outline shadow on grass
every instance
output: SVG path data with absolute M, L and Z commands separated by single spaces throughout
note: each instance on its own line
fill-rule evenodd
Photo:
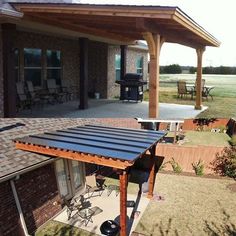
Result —
M 236 226 L 232 221 L 230 215 L 223 209 L 221 209 L 222 213 L 224 217 L 222 222 L 218 222 L 205 220 L 203 226 L 203 231 L 206 233 L 203 235 L 216 236 L 223 235 L 232 236 L 236 236 Z M 157 235 L 164 236 L 172 235 L 179 236 L 184 234 L 179 230 L 176 228 L 174 228 L 172 223 L 174 219 L 170 218 L 169 219 L 167 225 L 161 221 L 158 223 L 154 224 L 151 228 L 147 227 L 141 222 L 139 223 L 140 233 L 144 233 L 144 235 L 153 236 Z M 195 235 L 196 231 L 193 229 L 188 225 L 186 227 L 189 232 L 188 235 Z

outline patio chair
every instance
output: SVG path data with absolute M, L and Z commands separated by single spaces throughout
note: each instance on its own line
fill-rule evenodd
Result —
M 178 98 L 181 98 L 186 97 L 189 93 L 191 96 L 192 99 L 193 97 L 193 92 L 195 92 L 191 90 L 187 90 L 186 83 L 187 82 L 183 80 L 179 80 L 177 83 L 178 93 Z
M 47 86 L 48 92 L 50 96 L 53 96 L 54 100 L 60 103 L 64 102 L 63 101 L 63 98 L 66 94 L 62 92 L 60 92 L 59 93 L 58 88 L 56 84 L 56 80 L 54 79 L 48 79 L 47 82 Z
M 74 212 L 77 212 L 74 214 L 77 214 L 81 209 L 85 209 L 83 207 L 83 203 L 81 201 L 77 202 L 73 202 L 66 199 L 67 198 L 62 198 L 63 200 L 63 202 L 67 208 L 67 212 L 68 220 L 71 218 L 71 214 Z
M 36 93 L 34 89 L 34 87 L 32 81 L 28 81 L 26 82 L 28 93 L 32 100 L 38 100 L 41 106 L 42 104 L 43 106 L 44 101 L 50 102 L 51 98 L 50 96 L 41 94 L 41 95 Z
M 20 108 L 24 109 L 27 108 L 31 109 L 32 107 L 32 100 L 28 98 L 25 92 L 24 86 L 23 82 L 17 82 L 16 84 L 17 100 L 17 107 Z
M 96 176 L 94 175 L 88 175 L 90 176 L 86 176 L 86 193 L 87 193 L 89 198 L 93 196 L 94 193 L 98 193 L 98 196 L 101 196 L 104 191 L 106 186 L 105 185 L 105 184 L 98 183 L 96 179 Z
M 72 100 L 72 96 L 73 94 L 70 90 L 68 83 L 68 81 L 66 80 L 62 80 L 61 83 L 61 90 L 63 94 L 64 92 L 66 99 L 66 101 Z

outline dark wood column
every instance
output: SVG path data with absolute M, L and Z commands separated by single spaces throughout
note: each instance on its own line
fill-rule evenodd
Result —
M 88 107 L 88 39 L 86 38 L 81 38 L 79 39 L 80 55 L 80 95 L 79 93 L 80 102 L 79 109 L 87 109 Z
M 150 154 L 150 166 L 149 183 L 149 187 L 148 196 L 146 197 L 151 198 L 153 197 L 153 193 L 155 182 L 156 173 L 155 170 L 155 159 L 156 145 L 155 145 L 151 148 L 150 152 L 151 156 Z
M 16 37 L 16 25 L 12 24 L 4 23 L 6 24 L 2 24 L 2 31 L 3 53 L 3 69 L 4 91 L 4 117 L 16 117 L 16 85 L 14 69 L 14 41 Z
M 126 236 L 127 234 L 127 208 L 126 204 L 127 200 L 127 192 L 128 176 L 126 171 L 122 171 L 119 175 L 120 183 L 120 228 L 121 226 L 120 236 Z
M 120 46 L 121 52 L 121 60 L 120 75 L 120 80 L 123 80 L 126 73 L 126 66 L 127 62 L 126 64 L 127 58 L 127 47 L 126 45 L 122 45 Z M 120 100 L 124 100 L 125 92 L 124 88 L 125 87 L 121 86 L 120 99 Z
M 197 71 L 196 88 L 196 94 L 195 109 L 200 110 L 202 109 L 202 57 L 205 50 L 205 48 L 198 48 L 200 49 L 196 49 L 197 55 Z

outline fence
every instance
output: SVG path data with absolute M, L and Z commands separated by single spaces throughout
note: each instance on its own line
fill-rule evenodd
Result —
M 206 174 L 213 173 L 210 163 L 215 159 L 217 153 L 221 152 L 224 148 L 224 147 L 202 146 L 183 146 L 163 144 L 158 144 L 157 146 L 156 155 L 162 157 L 164 157 L 164 162 L 170 161 L 173 157 L 176 162 L 178 162 L 184 172 L 194 172 L 192 167 L 192 163 L 196 163 L 197 162 L 201 159 L 203 161 L 205 169 L 204 168 Z M 171 164 L 167 164 L 165 170 L 172 170 Z

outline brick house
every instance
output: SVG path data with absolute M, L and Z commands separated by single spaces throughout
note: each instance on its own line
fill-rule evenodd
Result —
M 46 79 L 55 79 L 58 86 L 63 82 L 67 82 L 73 90 L 74 96 L 79 96 L 80 104 L 79 109 L 86 109 L 88 105 L 88 96 L 98 92 L 102 98 L 109 98 L 117 95 L 118 85 L 115 84 L 115 80 L 124 76 L 126 72 L 138 72 L 143 74 L 145 80 L 147 77 L 147 53 L 150 53 L 149 82 L 149 118 L 158 118 L 159 90 L 159 58 L 162 46 L 164 42 L 181 44 L 195 49 L 197 56 L 197 64 L 196 109 L 202 109 L 201 83 L 202 79 L 202 57 L 207 45 L 216 47 L 220 45 L 217 39 L 200 26 L 178 7 L 114 5 L 83 4 L 73 0 L 59 0 L 55 1 L 49 0 L 38 1 L 34 0 L 3 0 L 0 4 L 0 90 L 0 117 L 15 117 L 17 96 L 16 91 L 16 81 L 32 81 L 36 89 L 45 88 Z M 148 47 L 138 46 L 134 47 L 139 40 L 146 40 Z
M 33 134 L 92 123 L 95 124 L 108 124 L 112 126 L 118 126 L 140 128 L 140 126 L 135 119 L 40 119 L 24 119 L 17 118 L 13 119 L 0 119 L 0 212 L 0 235 L 24 235 L 23 226 L 30 235 L 40 226 L 59 212 L 62 208 L 60 202 L 61 196 L 64 195 L 69 198 L 84 190 L 85 182 L 84 184 L 85 173 L 89 173 L 96 168 L 92 165 L 70 160 L 39 155 L 15 149 L 15 144 L 11 141 L 15 138 Z
M 81 58 L 80 54 L 81 46 L 77 37 L 70 33 L 55 31 L 43 26 L 36 25 L 30 21 L 24 22 L 20 20 L 12 23 L 12 13 L 16 17 L 21 17 L 20 13 L 17 13 L 10 3 L 11 2 L 17 3 L 21 1 L 4 1 L 7 3 L 0 3 L 0 19 L 4 19 L 0 23 L 0 84 L 0 117 L 16 117 L 16 93 L 15 88 L 10 88 L 10 86 L 6 81 L 9 77 L 13 76 L 14 83 L 20 81 L 32 81 L 36 91 L 46 87 L 46 80 L 52 78 L 56 80 L 58 87 L 63 83 L 67 85 L 73 94 L 73 98 L 78 98 L 80 94 L 80 63 Z M 100 98 L 113 98 L 119 95 L 119 85 L 114 82 L 120 79 L 121 74 L 120 59 L 120 46 L 111 42 L 97 39 L 92 37 L 88 42 L 87 54 L 88 64 L 88 86 L 87 93 L 89 97 L 94 97 L 95 92 L 100 94 Z M 138 72 L 143 74 L 143 79 L 147 81 L 148 48 L 145 44 L 139 44 L 125 47 L 126 53 L 126 71 L 134 73 Z M 2 65 L 9 59 L 8 65 Z M 11 49 L 7 50 L 7 43 Z M 15 59 L 12 63 L 10 57 Z M 4 67 L 9 67 L 6 71 Z M 9 57 L 5 58 L 6 53 Z M 12 71 L 15 74 L 11 75 Z

